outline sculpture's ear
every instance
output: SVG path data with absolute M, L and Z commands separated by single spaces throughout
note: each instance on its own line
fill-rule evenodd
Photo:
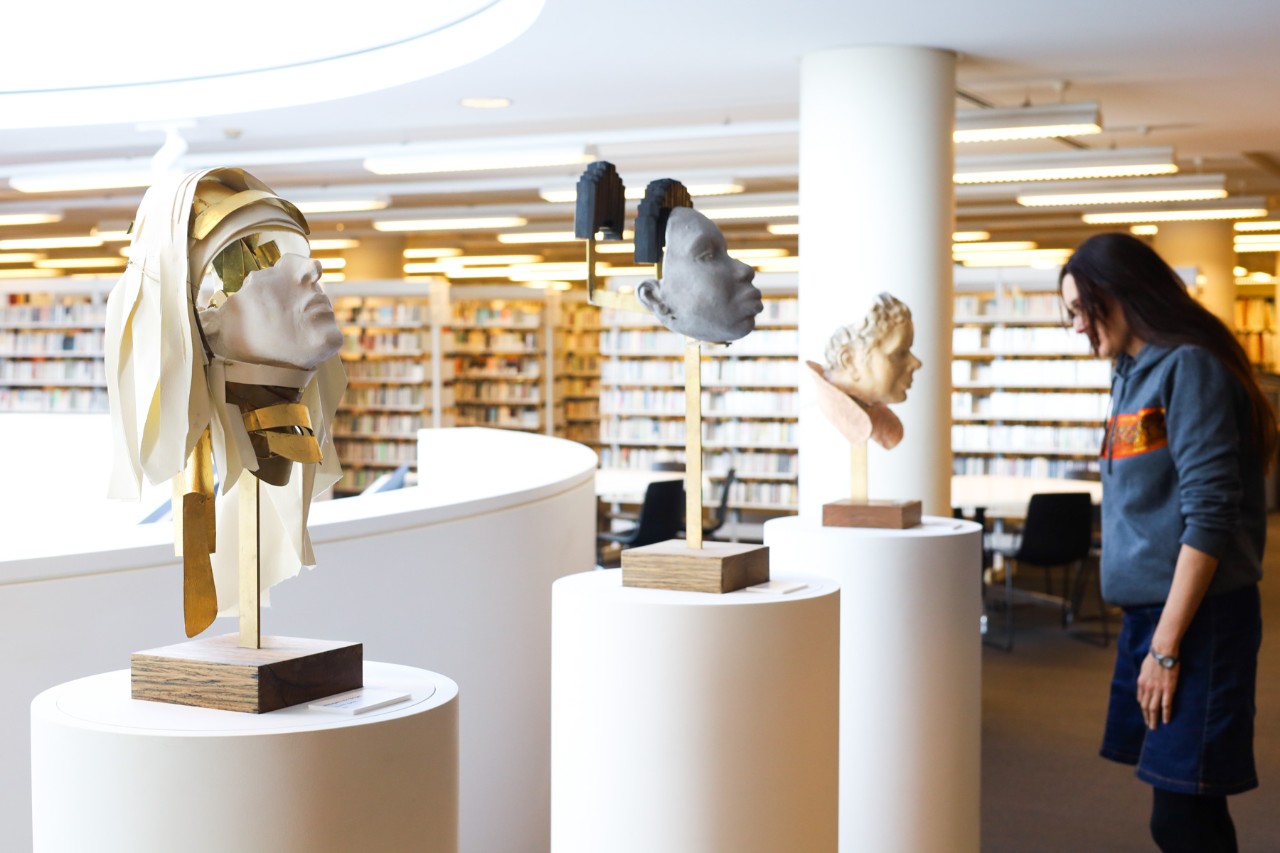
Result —
M 840 348 L 838 355 L 839 368 L 847 372 L 852 378 L 857 378 L 860 372 L 857 366 L 858 359 L 856 358 L 855 347 L 851 345 Z
M 665 324 L 673 318 L 673 313 L 662 297 L 661 282 L 651 277 L 641 282 L 637 287 L 635 293 L 639 303 Z

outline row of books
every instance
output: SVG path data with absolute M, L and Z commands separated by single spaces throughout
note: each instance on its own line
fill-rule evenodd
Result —
M 1000 295 L 978 295 L 964 294 L 955 297 L 955 315 L 958 319 L 977 316 L 1010 316 L 1040 318 L 1052 318 L 1061 317 L 1065 320 L 1065 312 L 1060 298 L 1056 292 L 1014 292 Z
M 505 428 L 540 429 L 542 425 L 541 409 L 516 406 L 494 405 L 469 407 L 464 415 L 460 414 L 457 420 L 457 426 L 493 426 Z
M 0 411 L 11 412 L 62 412 L 85 413 L 104 412 L 108 411 L 108 399 L 105 389 L 87 388 L 58 388 L 50 389 L 10 388 L 0 387 Z
M 978 384 L 985 385 L 1034 387 L 1054 386 L 1075 387 L 1109 387 L 1112 368 L 1110 361 L 1101 359 L 1055 360 L 1023 360 L 1009 359 L 984 362 L 957 360 L 952 362 L 952 382 L 956 385 Z
M 335 434 L 356 435 L 374 437 L 380 435 L 406 437 L 415 435 L 418 430 L 430 425 L 424 415 L 403 413 L 366 413 L 354 414 L 341 412 L 335 416 L 332 429 Z
M 342 406 L 346 408 L 369 408 L 390 407 L 400 409 L 412 409 L 421 410 L 429 408 L 431 399 L 429 395 L 423 387 L 410 385 L 383 387 L 348 387 L 343 397 Z
M 952 415 L 957 418 L 979 416 L 996 418 L 1054 420 L 1103 420 L 1107 414 L 1110 398 L 1107 393 L 1072 393 L 995 391 L 989 394 L 981 395 L 965 392 L 953 392 L 952 397 Z
M 105 384 L 106 380 L 104 362 L 97 360 L 8 360 L 0 357 L 0 382 L 26 382 L 39 381 L 46 382 L 89 383 Z
M 599 350 L 602 355 L 618 354 L 623 355 L 683 355 L 686 339 L 665 329 L 649 330 L 629 329 L 625 330 L 608 330 L 601 332 Z M 793 355 L 798 352 L 798 334 L 796 330 L 784 329 L 762 329 L 726 348 L 704 347 L 704 353 L 710 355 L 743 356 L 776 355 Z
M 452 304 L 452 317 L 455 323 L 471 325 L 483 325 L 536 328 L 542 324 L 542 303 L 515 303 L 500 301 L 492 302 L 461 302 Z
M 768 360 L 752 361 L 729 359 L 709 359 L 703 361 L 701 367 L 702 383 L 709 385 L 714 384 L 736 386 L 762 385 L 782 387 L 794 387 L 798 385 L 799 369 L 797 362 L 781 360 Z M 606 361 L 601 368 L 601 381 L 606 384 L 650 384 L 683 385 L 685 380 L 683 360 L 628 360 L 624 361 Z
M 346 365 L 346 376 L 352 380 L 393 380 L 401 382 L 424 382 L 429 380 L 427 366 L 420 360 L 378 360 L 376 361 L 357 361 Z
M 1269 300 L 1262 297 L 1249 297 L 1247 298 L 1237 298 L 1234 305 L 1235 313 L 1235 331 L 1240 332 L 1273 332 L 1277 329 L 1275 305 Z
M 957 453 L 968 451 L 1055 451 L 1062 452 L 1095 453 L 1099 451 L 1103 434 L 1103 427 L 1069 427 L 1047 426 L 954 424 L 952 428 L 952 446 Z
M 340 322 L 347 322 L 363 324 L 413 325 L 426 326 L 430 321 L 430 309 L 427 303 L 420 301 L 398 301 L 360 302 L 339 299 L 335 305 L 335 312 Z
M 599 417 L 600 413 L 600 408 L 598 402 L 593 400 L 571 400 L 565 402 L 565 417 L 570 420 L 575 420 L 594 419 Z
M 763 303 L 764 309 L 756 318 L 757 325 L 778 325 L 798 322 L 798 299 L 794 297 L 764 298 Z M 600 309 L 600 324 L 605 327 L 647 325 L 651 323 L 656 327 L 660 324 L 650 316 L 630 311 L 619 311 L 608 308 Z
M 542 364 L 539 358 L 531 356 L 489 356 L 457 356 L 450 360 L 453 375 L 463 380 L 490 378 L 527 379 L 536 379 L 542 375 Z
M 366 333 L 347 331 L 344 335 L 343 352 L 351 354 L 362 353 L 387 353 L 417 356 L 429 351 L 430 346 L 426 333 L 419 331 L 413 331 Z
M 703 391 L 701 398 L 703 414 L 719 413 L 784 417 L 794 417 L 798 404 L 796 392 L 747 391 Z M 681 390 L 641 389 L 608 389 L 600 395 L 601 411 L 608 413 L 627 413 L 646 412 L 668 414 L 684 414 L 687 395 Z
M 543 399 L 539 383 L 515 383 L 496 380 L 458 382 L 456 386 L 456 399 L 460 402 L 507 402 L 538 403 Z
M 967 457 L 958 455 L 953 458 L 953 475 L 986 475 L 1019 476 L 1044 478 L 1079 477 L 1098 474 L 1100 468 L 1098 460 L 1069 459 L 1040 457 Z
M 586 377 L 573 376 L 560 380 L 560 394 L 565 397 L 587 397 L 598 398 L 600 391 L 600 384 L 598 379 Z
M 1252 364 L 1271 367 L 1277 363 L 1276 333 L 1271 332 L 1253 332 L 1249 333 L 1236 333 L 1237 338 Z
M 794 445 L 796 438 L 796 423 L 792 421 L 730 421 L 708 421 L 703 423 L 703 441 L 710 443 L 729 445 Z M 616 420 L 603 420 L 601 426 L 601 442 L 630 441 L 652 443 L 682 443 L 685 439 L 684 421 L 680 419 L 654 419 L 638 417 Z
M 416 445 L 409 442 L 379 441 L 354 441 L 342 439 L 335 439 L 335 448 L 343 464 L 381 464 L 396 465 L 416 462 Z
M 103 331 L 82 331 L 71 333 L 66 333 L 39 331 L 8 331 L 0 330 L 0 354 L 8 354 L 39 355 L 45 353 L 83 353 L 88 357 L 101 357 L 105 344 L 105 336 Z
M 73 325 L 85 327 L 100 327 L 105 325 L 106 313 L 105 303 L 97 302 L 73 302 L 69 303 L 39 304 L 18 304 L 0 305 L 0 325 Z
M 1053 326 L 1001 326 L 986 328 L 967 326 L 959 326 L 952 330 L 952 339 L 953 352 L 958 355 L 974 353 L 991 354 L 1043 354 L 1088 355 L 1090 351 L 1090 344 L 1087 337 L 1069 328 Z
M 454 331 L 446 348 L 453 353 L 489 352 L 493 351 L 519 353 L 538 350 L 538 335 L 534 332 L 517 332 L 506 329 L 476 329 L 464 330 L 460 329 Z

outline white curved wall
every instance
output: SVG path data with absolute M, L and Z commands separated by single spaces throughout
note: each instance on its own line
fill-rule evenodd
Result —
M 266 633 L 363 641 L 366 657 L 437 671 L 454 679 L 460 688 L 460 842 L 463 853 L 546 851 L 549 837 L 550 587 L 557 577 L 590 569 L 594 563 L 594 453 L 580 445 L 547 437 L 489 430 L 456 429 L 424 432 L 420 444 L 428 461 L 419 488 L 314 505 L 311 528 L 319 567 L 275 588 L 262 622 Z M 181 574 L 167 523 L 113 530 L 102 551 L 85 550 L 94 525 L 67 518 L 67 536 L 45 540 L 47 554 L 14 559 L 15 553 L 32 554 L 34 545 L 0 551 L 0 719 L 0 849 L 30 849 L 28 706 L 35 694 L 63 681 L 127 666 L 131 651 L 182 641 Z M 235 631 L 234 620 L 220 620 L 210 632 Z

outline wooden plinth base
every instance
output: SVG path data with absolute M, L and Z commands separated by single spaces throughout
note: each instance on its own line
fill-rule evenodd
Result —
M 823 504 L 823 526 L 904 529 L 920 525 L 923 505 L 918 500 L 904 501 L 870 500 L 864 501 L 842 500 Z
M 622 551 L 621 558 L 623 585 L 627 586 L 713 593 L 725 593 L 768 581 L 770 576 L 768 550 L 765 546 L 738 543 L 704 542 L 703 549 L 690 549 L 684 540 L 670 540 L 663 542 Z
M 138 652 L 131 656 L 132 698 L 250 713 L 268 712 L 363 687 L 363 648 L 361 643 L 263 636 L 260 649 L 240 648 L 236 634 L 226 634 Z

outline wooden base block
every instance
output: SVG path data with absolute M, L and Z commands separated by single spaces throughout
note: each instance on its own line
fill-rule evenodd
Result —
M 690 549 L 684 540 L 677 539 L 622 551 L 621 557 L 623 586 L 702 592 L 725 593 L 770 580 L 768 547 L 750 544 L 717 542 L 704 542 L 703 549 Z
M 241 648 L 236 634 L 226 634 L 138 652 L 131 656 L 132 698 L 250 713 L 264 713 L 363 687 L 363 648 L 361 643 L 263 636 L 260 649 Z
M 904 529 L 919 525 L 922 517 L 922 504 L 919 500 L 905 501 L 871 500 L 866 501 L 842 500 L 823 504 L 823 526 Z

